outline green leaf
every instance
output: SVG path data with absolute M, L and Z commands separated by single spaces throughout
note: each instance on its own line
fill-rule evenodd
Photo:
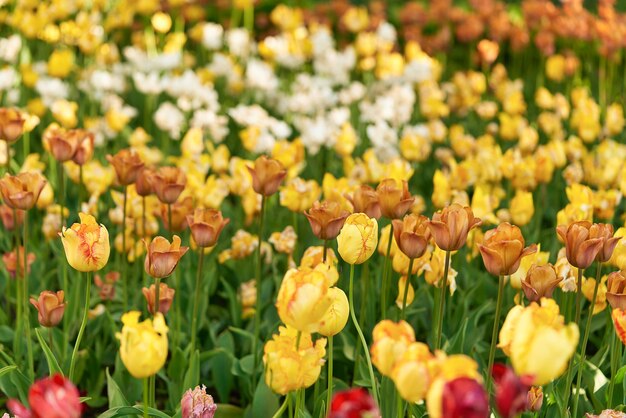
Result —
M 122 417 L 130 415 L 142 416 L 144 412 L 142 407 L 136 407 L 124 406 L 110 409 L 99 415 L 98 418 L 113 418 Z M 170 416 L 153 408 L 147 408 L 149 416 L 160 418 L 171 418 Z
M 13 365 L 9 366 L 6 366 L 0 369 L 0 377 L 1 377 L 10 372 L 17 369 L 17 366 Z
M 109 408 L 117 408 L 122 407 L 129 406 L 129 404 L 120 388 L 115 380 L 111 376 L 109 373 L 109 369 L 107 367 L 106 372 L 107 384 L 107 388 L 109 404 Z
M 236 406 L 228 404 L 219 404 L 215 414 L 214 418 L 242 418 L 244 414 L 244 410 Z
M 234 361 L 236 360 L 233 355 L 235 348 L 234 338 L 230 332 L 224 331 L 217 339 L 217 344 L 222 351 L 210 360 L 210 367 L 212 379 L 219 395 L 219 399 L 223 402 L 228 402 L 233 383 L 234 378 L 231 369 Z
M 14 337 L 14 330 L 8 326 L 4 325 L 0 327 L 0 343 L 8 343 L 13 341 Z
M 252 404 L 252 417 L 272 417 L 279 408 L 279 399 L 277 395 L 273 393 L 265 383 L 265 378 L 263 374 L 256 388 Z
M 197 349 L 192 355 L 191 359 L 189 363 L 188 368 L 183 381 L 183 392 L 189 389 L 193 389 L 195 386 L 199 385 L 200 377 L 199 351 Z
M 35 333 L 46 358 L 48 364 L 49 372 L 50 376 L 59 373 L 63 375 L 63 372 L 54 354 L 50 348 L 42 337 L 39 329 L 35 329 Z M 51 332 L 50 330 L 47 332 Z

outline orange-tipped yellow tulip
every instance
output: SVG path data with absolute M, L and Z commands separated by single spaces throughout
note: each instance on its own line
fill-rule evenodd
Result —
M 361 264 L 371 257 L 376 248 L 378 241 L 378 224 L 375 218 L 369 218 L 365 213 L 356 213 L 348 216 L 337 238 L 338 246 L 338 251 L 342 258 L 349 264 Z
M 110 252 L 109 233 L 105 226 L 97 223 L 93 216 L 81 212 L 79 213 L 80 223 L 75 223 L 69 228 L 64 227 L 60 234 L 68 263 L 76 270 L 84 272 L 97 271 L 106 265 L 109 258 Z

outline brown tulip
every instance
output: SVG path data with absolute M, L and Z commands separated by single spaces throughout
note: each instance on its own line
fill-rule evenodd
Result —
M 577 221 L 568 226 L 562 225 L 558 226 L 556 230 L 559 237 L 565 244 L 567 259 L 571 265 L 580 269 L 586 269 L 592 264 L 596 257 L 603 247 L 604 239 L 598 236 L 594 237 L 591 234 L 593 224 L 588 221 Z M 596 229 L 593 235 L 599 235 Z
M 0 139 L 10 143 L 17 141 L 24 131 L 24 126 L 25 120 L 22 115 L 18 110 L 10 108 L 0 108 Z
M 14 176 L 6 175 L 0 180 L 0 191 L 7 205 L 14 209 L 29 210 L 35 205 L 43 189 L 47 182 L 45 178 L 38 172 L 24 172 Z
M 122 149 L 112 156 L 108 154 L 106 158 L 114 168 L 117 176 L 117 181 L 121 186 L 126 186 L 135 182 L 140 171 L 144 165 L 139 156 L 134 150 L 128 149 Z
M 65 312 L 66 304 L 64 301 L 64 291 L 62 290 L 55 292 L 45 290 L 41 292 L 37 300 L 31 296 L 30 303 L 38 310 L 38 320 L 41 326 L 50 328 L 57 326 L 61 321 Z
M 168 312 L 171 307 L 175 293 L 175 290 L 171 288 L 165 283 L 160 283 L 159 290 L 159 312 L 164 315 Z M 148 307 L 148 311 L 153 315 L 155 314 L 155 310 L 156 288 L 155 284 L 152 284 L 149 289 L 145 287 L 142 288 L 142 291 L 147 303 Z
M 14 250 L 10 252 L 3 254 L 2 259 L 4 266 L 9 274 L 11 278 L 19 277 L 23 277 L 24 269 L 24 247 L 19 245 L 17 252 Z M 36 258 L 35 253 L 28 253 L 27 258 L 28 268 L 28 272 L 30 274 L 31 266 L 34 262 Z M 18 260 L 18 254 L 19 256 L 19 263 Z
M 62 129 L 49 129 L 44 132 L 43 139 L 54 158 L 59 162 L 65 162 L 71 160 L 77 152 L 79 144 L 79 137 L 76 135 L 70 135 L 69 132 Z
M 193 199 L 190 195 L 185 198 L 170 205 L 162 204 L 160 213 L 165 229 L 171 232 L 180 232 L 187 228 L 187 218 L 193 211 Z M 169 220 L 171 210 L 171 226 Z
M 374 189 L 367 185 L 361 185 L 354 193 L 345 195 L 352 205 L 354 213 L 365 213 L 369 217 L 378 219 L 382 216 L 378 195 Z
M 171 244 L 165 237 L 159 236 L 155 237 L 149 244 L 144 240 L 146 248 L 146 256 L 144 266 L 146 272 L 153 278 L 164 278 L 169 276 L 173 271 L 182 257 L 187 251 L 189 247 L 181 247 L 181 240 L 179 236 L 174 235 Z
M 590 232 L 590 237 L 595 238 L 602 238 L 602 246 L 595 259 L 600 263 L 607 262 L 611 257 L 616 246 L 621 238 L 622 237 L 613 237 L 614 231 L 613 224 L 598 223 L 591 225 Z
M 527 397 L 526 405 L 526 409 L 531 412 L 537 412 L 541 409 L 543 402 L 544 394 L 541 386 L 534 386 L 529 389 Z
M 428 223 L 429 228 L 437 246 L 444 251 L 455 251 L 461 248 L 466 242 L 469 231 L 482 223 L 481 219 L 475 218 L 471 208 L 454 203 L 433 214 L 432 218 Z
M 547 264 L 542 266 L 534 265 L 529 269 L 525 278 L 521 283 L 526 298 L 531 302 L 539 302 L 542 297 L 551 298 L 554 290 L 562 280 L 557 274 L 556 270 L 552 264 Z
M 186 185 L 186 177 L 183 171 L 176 167 L 161 167 L 154 174 L 151 179 L 153 189 L 158 198 L 162 203 L 169 204 L 176 202 Z
M 519 227 L 512 225 L 507 222 L 503 222 L 495 228 L 490 230 L 485 233 L 483 241 L 479 246 L 485 267 L 492 274 L 498 276 L 510 275 L 516 272 L 519 267 L 522 258 L 537 251 L 536 243 L 524 249 L 525 241 Z
M 98 273 L 96 274 L 94 280 L 95 285 L 100 289 L 99 295 L 102 300 L 113 300 L 115 296 L 115 283 L 120 279 L 120 273 L 116 271 L 111 271 L 106 274 L 103 280 Z
M 230 218 L 223 218 L 221 210 L 211 209 L 197 208 L 192 215 L 187 215 L 187 222 L 194 240 L 199 247 L 211 247 L 215 245 L 224 227 L 230 222 Z
M 617 271 L 609 274 L 607 280 L 607 289 L 606 298 L 608 302 L 613 309 L 618 308 L 622 310 L 626 310 L 626 274 L 622 271 Z
M 255 192 L 264 196 L 270 196 L 276 193 L 282 181 L 286 175 L 286 171 L 278 161 L 262 155 L 254 161 L 254 167 L 247 167 L 252 177 L 253 184 L 252 186 Z
M 77 137 L 78 146 L 74 155 L 72 158 L 73 162 L 80 166 L 84 165 L 92 159 L 94 152 L 94 143 L 95 139 L 94 134 L 88 131 L 81 129 L 75 129 L 68 132 L 68 135 L 72 135 Z
M 405 180 L 399 181 L 388 177 L 380 182 L 376 189 L 381 210 L 382 216 L 392 219 L 398 219 L 405 215 L 410 208 L 414 204 L 414 199 L 408 190 L 408 184 Z
M 152 184 L 155 171 L 152 167 L 143 167 L 139 172 L 135 183 L 135 187 L 138 195 L 143 197 L 148 196 L 154 193 L 154 189 Z
M 392 222 L 393 226 L 393 234 L 398 247 L 405 255 L 411 259 L 415 259 L 421 257 L 426 252 L 431 234 L 428 224 L 428 218 L 422 215 L 410 214 L 404 217 L 402 221 L 394 219 Z
M 303 212 L 309 221 L 313 234 L 322 240 L 331 240 L 336 238 L 349 214 L 348 211 L 344 210 L 337 202 L 326 200 L 322 202 L 314 202 L 313 207 L 307 212 Z
M 3 225 L 6 230 L 11 231 L 17 226 L 19 228 L 23 224 L 25 212 L 21 210 L 15 210 L 11 208 L 5 204 L 0 204 L 0 218 L 2 221 Z M 17 225 L 15 224 L 17 220 Z

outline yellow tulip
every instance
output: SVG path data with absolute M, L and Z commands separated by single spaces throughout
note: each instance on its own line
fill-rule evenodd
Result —
M 519 189 L 511 200 L 510 205 L 510 213 L 513 224 L 521 227 L 529 223 L 534 215 L 534 206 L 532 193 L 520 190 Z
M 83 272 L 96 271 L 105 266 L 108 260 L 110 253 L 109 233 L 104 225 L 98 225 L 94 217 L 83 212 L 79 213 L 80 223 L 75 223 L 69 228 L 64 227 L 60 234 L 68 263 L 75 269 Z
M 330 305 L 323 316 L 318 325 L 318 333 L 327 337 L 335 335 L 342 331 L 348 321 L 349 311 L 349 303 L 346 294 L 340 289 L 336 287 L 333 287 L 328 290 L 327 298 L 331 301 Z
M 161 313 L 157 313 L 153 319 L 147 319 L 142 322 L 138 322 L 141 315 L 140 311 L 132 311 L 123 314 L 121 319 L 123 324 L 122 332 L 115 335 L 120 341 L 120 358 L 132 376 L 139 379 L 155 375 L 164 365 L 166 361 L 168 353 L 168 340 L 167 336 L 168 328 Z
M 378 240 L 378 224 L 375 218 L 370 218 L 366 215 L 362 213 L 356 213 L 349 216 L 346 220 L 342 229 L 337 238 L 338 246 L 338 251 L 342 258 L 349 264 L 361 264 L 371 257 L 376 248 Z
M 47 65 L 47 70 L 49 75 L 54 77 L 63 78 L 67 77 L 72 70 L 74 66 L 74 54 L 71 50 L 67 49 L 57 50 L 53 51 L 49 58 Z
M 415 336 L 413 328 L 405 321 L 394 322 L 390 320 L 383 320 L 376 325 L 373 330 L 373 343 L 370 349 L 372 362 L 383 376 L 390 376 L 393 369 L 396 363 L 408 348 L 411 343 L 415 342 Z
M 404 400 L 413 403 L 421 401 L 425 398 L 431 382 L 432 376 L 430 372 L 429 363 L 434 357 L 430 352 L 426 344 L 419 342 L 412 342 L 408 347 L 393 368 L 391 376 L 398 391 Z

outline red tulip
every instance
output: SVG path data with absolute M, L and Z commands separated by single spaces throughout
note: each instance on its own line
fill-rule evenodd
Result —
M 495 364 L 492 370 L 492 374 L 495 384 L 495 401 L 497 409 L 502 418 L 510 418 L 515 417 L 527 409 L 527 402 L 528 392 L 532 385 L 533 376 L 524 376 L 518 377 L 512 369 L 502 364 Z
M 77 388 L 67 379 L 59 374 L 50 377 L 41 379 L 37 381 L 30 387 L 28 398 L 31 410 L 29 410 L 16 399 L 12 399 L 8 401 L 7 405 L 10 411 L 19 418 L 80 418 L 82 409 Z
M 446 383 L 443 389 L 442 400 L 442 418 L 485 418 L 489 417 L 489 401 L 486 393 L 482 385 L 475 380 L 467 377 L 462 377 L 450 381 Z
M 366 390 L 362 388 L 354 388 L 348 390 L 336 393 L 333 398 L 330 406 L 330 410 L 327 418 L 379 418 L 381 415 L 376 403 Z

